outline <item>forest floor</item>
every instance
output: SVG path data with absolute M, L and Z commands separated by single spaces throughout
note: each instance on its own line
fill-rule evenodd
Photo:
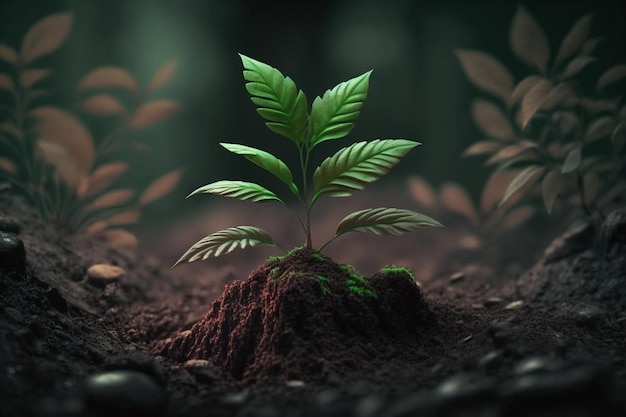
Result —
M 433 213 L 446 227 L 399 237 L 376 237 L 353 232 L 332 243 L 321 257 L 305 250 L 265 262 L 276 251 L 256 247 L 205 262 L 169 268 L 190 245 L 212 231 L 239 224 L 252 224 L 276 232 L 275 241 L 299 244 L 298 229 L 287 226 L 285 213 L 269 205 L 214 205 L 205 213 L 175 223 L 137 231 L 143 243 L 139 249 L 112 244 L 94 237 L 69 236 L 42 221 L 35 212 L 5 189 L 0 194 L 0 227 L 17 227 L 27 253 L 25 273 L 0 267 L 0 416 L 359 416 L 626 416 L 626 231 L 625 201 L 617 201 L 607 219 L 543 218 L 472 250 L 458 247 L 464 232 L 456 219 Z M 332 236 L 334 222 L 353 209 L 367 207 L 373 200 L 391 206 L 411 208 L 410 198 L 396 190 L 377 190 L 317 207 L 314 229 L 319 236 Z M 126 275 L 106 287 L 87 279 L 87 268 L 99 262 L 121 267 Z M 365 276 L 364 284 L 376 297 L 357 295 L 344 285 L 356 271 Z M 411 269 L 418 284 L 403 271 L 378 272 L 389 264 Z

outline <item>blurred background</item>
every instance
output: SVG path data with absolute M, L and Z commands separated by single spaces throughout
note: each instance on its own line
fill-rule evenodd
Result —
M 500 0 L 422 0 L 418 1 L 322 0 L 311 2 L 234 0 L 1 0 L 0 5 L 0 41 L 17 49 L 28 28 L 45 16 L 62 11 L 73 11 L 74 19 L 70 35 L 60 49 L 40 62 L 55 69 L 50 79 L 51 102 L 71 110 L 75 106 L 76 86 L 82 76 L 97 66 L 116 65 L 130 70 L 144 86 L 162 64 L 174 58 L 180 62 L 174 79 L 158 94 L 179 101 L 182 110 L 169 119 L 139 132 L 152 147 L 152 153 L 134 155 L 132 180 L 144 184 L 175 168 L 184 167 L 184 175 L 175 190 L 143 213 L 145 220 L 162 226 L 195 210 L 207 208 L 216 197 L 183 199 L 193 189 L 219 179 L 255 180 L 271 187 L 274 180 L 244 160 L 219 147 L 218 142 L 240 143 L 270 151 L 288 162 L 295 162 L 290 142 L 267 131 L 245 91 L 238 52 L 268 63 L 293 78 L 311 103 L 315 97 L 342 81 L 374 68 L 368 97 L 353 132 L 345 139 L 328 142 L 315 149 L 314 164 L 353 141 L 380 138 L 408 138 L 424 143 L 413 151 L 385 178 L 371 187 L 385 187 L 392 183 L 405 182 L 407 176 L 420 175 L 436 185 L 451 179 L 467 188 L 474 199 L 489 172 L 481 166 L 481 158 L 461 158 L 461 152 L 482 135 L 472 121 L 469 108 L 471 100 L 481 93 L 466 79 L 453 52 L 455 48 L 481 49 L 499 58 L 521 78 L 526 70 L 513 56 L 508 43 L 509 26 L 519 2 Z M 566 1 L 528 0 L 523 3 L 547 33 L 554 51 L 573 23 L 585 13 L 594 12 L 591 36 L 606 36 L 597 53 L 604 68 L 626 60 L 626 3 L 620 0 Z M 589 76 L 597 77 L 592 65 L 588 68 Z

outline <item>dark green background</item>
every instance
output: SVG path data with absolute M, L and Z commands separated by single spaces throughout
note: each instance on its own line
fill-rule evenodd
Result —
M 146 214 L 153 218 L 194 208 L 199 200 L 183 201 L 184 196 L 197 187 L 219 179 L 247 179 L 272 184 L 271 178 L 218 146 L 219 141 L 241 143 L 270 151 L 291 162 L 291 143 L 267 131 L 244 90 L 238 51 L 272 65 L 293 78 L 311 100 L 339 82 L 373 68 L 369 95 L 355 128 L 348 138 L 316 147 L 315 161 L 354 141 L 381 138 L 407 138 L 423 142 L 423 146 L 411 152 L 384 181 L 403 181 L 407 175 L 422 175 L 437 184 L 450 179 L 468 187 L 475 198 L 487 173 L 479 159 L 460 158 L 461 151 L 481 136 L 470 118 L 469 103 L 479 93 L 465 78 L 453 53 L 454 48 L 482 49 L 498 57 L 513 70 L 518 81 L 527 71 L 513 56 L 508 45 L 509 26 L 518 2 L 501 0 L 359 1 L 330 1 L 294 2 L 190 0 L 106 0 L 49 0 L 31 1 L 1 0 L 0 5 L 0 40 L 17 48 L 28 27 L 50 13 L 67 10 L 75 11 L 74 27 L 63 48 L 44 62 L 56 68 L 51 83 L 54 103 L 72 107 L 76 82 L 95 65 L 119 65 L 130 69 L 144 84 L 161 63 L 178 56 L 182 65 L 173 82 L 161 94 L 179 100 L 184 108 L 173 118 L 142 133 L 156 149 L 154 155 L 136 157 L 133 179 L 145 183 L 170 169 L 184 165 L 185 174 L 179 188 Z M 623 1 L 527 1 L 523 3 L 545 29 L 554 52 L 573 23 L 586 12 L 594 12 L 592 36 L 607 36 L 597 51 L 599 61 L 583 71 L 583 77 L 596 78 L 600 70 L 626 61 L 626 8 Z

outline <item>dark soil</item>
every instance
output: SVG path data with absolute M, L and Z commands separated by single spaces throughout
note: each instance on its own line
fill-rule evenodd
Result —
M 200 224 L 176 224 L 177 238 L 140 250 L 116 247 L 103 239 L 69 236 L 43 221 L 21 199 L 0 191 L 0 218 L 21 226 L 18 235 L 27 250 L 25 273 L 5 266 L 0 272 L 0 416 L 96 416 L 100 415 L 225 416 L 523 416 L 626 416 L 626 210 L 616 210 L 606 219 L 580 220 L 558 232 L 557 218 L 538 229 L 517 230 L 477 252 L 453 248 L 461 233 L 452 220 L 437 217 L 449 225 L 446 231 L 426 231 L 413 237 L 363 239 L 363 235 L 346 236 L 343 246 L 334 245 L 322 256 L 307 249 L 264 262 L 264 250 L 169 270 L 169 266 L 190 243 Z M 127 275 L 103 288 L 86 280 L 86 269 L 97 262 L 121 266 Z M 283 219 L 261 209 L 248 212 L 243 209 L 238 214 L 281 224 Z M 369 275 L 355 284 L 354 271 L 331 260 L 350 262 Z M 319 219 L 321 234 L 337 213 L 329 208 Z M 410 267 L 419 283 L 402 269 L 377 270 L 390 263 Z M 119 376 L 102 389 L 98 375 Z M 232 209 L 215 207 L 213 220 Z M 388 195 L 379 191 L 375 197 L 396 205 Z

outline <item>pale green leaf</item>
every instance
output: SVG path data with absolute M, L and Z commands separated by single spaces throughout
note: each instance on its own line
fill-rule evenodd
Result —
M 603 73 L 598 80 L 596 87 L 599 91 L 604 89 L 608 85 L 618 81 L 626 76 L 626 64 L 620 64 L 622 65 L 617 65 L 610 68 Z
M 558 195 L 561 191 L 562 183 L 562 176 L 560 172 L 554 170 L 547 173 L 544 178 L 542 184 L 542 194 L 544 205 L 548 214 L 551 214 L 554 204 Z
M 367 95 L 369 86 L 369 80 L 372 70 L 361 75 L 341 83 L 324 93 L 322 97 L 316 97 L 313 103 L 309 121 L 308 142 L 311 149 L 318 144 L 325 141 L 345 137 L 352 129 L 354 125 L 354 120 L 358 117 L 360 110 Z
M 585 55 L 589 55 L 594 52 L 595 48 L 604 40 L 604 37 L 595 37 L 585 41 L 580 50 L 580 53 Z
M 463 156 L 469 156 L 485 154 L 490 154 L 498 151 L 505 146 L 503 143 L 498 142 L 489 140 L 480 141 L 473 144 L 469 147 L 463 152 Z
M 468 220 L 477 227 L 480 222 L 479 216 L 471 199 L 466 190 L 454 183 L 449 182 L 444 184 L 443 184 L 440 190 L 440 198 L 442 206 L 447 210 L 451 212 L 456 213 Z
M 18 60 L 18 55 L 14 48 L 5 44 L 0 44 L 0 60 L 2 60 L 8 63 L 13 64 L 17 64 Z
M 566 79 L 575 75 L 581 71 L 585 67 L 592 62 L 596 61 L 596 58 L 589 56 L 579 56 L 570 61 L 570 62 L 563 71 L 562 78 Z
M 502 148 L 490 158 L 486 162 L 487 165 L 491 165 L 497 163 L 509 160 L 512 158 L 517 156 L 523 152 L 537 147 L 538 145 L 536 143 L 529 140 L 524 140 Z
M 400 235 L 405 233 L 412 232 L 427 226 L 436 227 L 443 227 L 442 224 L 428 216 L 412 211 L 404 209 L 380 207 L 382 208 L 371 208 L 357 211 L 350 214 L 340 221 L 336 231 L 336 236 L 352 231 L 373 233 L 379 235 Z
M 539 69 L 542 73 L 546 72 L 547 65 L 550 54 L 550 47 L 546 36 L 543 30 L 531 14 L 521 5 L 519 5 L 511 26 L 510 41 L 512 50 L 521 61 L 535 68 Z
M 578 50 L 579 50 L 587 39 L 589 34 L 592 17 L 592 14 L 588 13 L 581 17 L 572 27 L 562 42 L 555 61 L 555 65 L 558 65 L 571 56 Z
M 244 145 L 227 143 L 220 143 L 224 148 L 233 153 L 244 156 L 249 161 L 271 173 L 283 182 L 288 185 L 295 194 L 298 195 L 298 187 L 294 184 L 292 173 L 285 163 L 280 159 L 265 151 Z
M 478 99 L 473 101 L 471 108 L 472 117 L 483 133 L 492 138 L 503 140 L 509 140 L 511 139 L 516 135 L 509 120 L 502 110 L 491 102 L 486 100 Z
M 530 185 L 534 181 L 545 172 L 546 168 L 539 166 L 533 165 L 526 168 L 519 173 L 511 182 L 508 186 L 506 191 L 503 197 L 498 206 L 502 206 L 510 197 L 518 191 L 524 186 L 528 184 Z
M 332 156 L 325 159 L 315 171 L 313 177 L 314 188 L 313 203 L 320 195 L 326 195 L 334 197 L 343 197 L 351 195 L 353 191 L 363 189 L 365 184 L 373 182 L 387 173 L 409 151 L 421 143 L 403 139 L 385 139 L 366 142 L 358 142 L 341 149 Z
M 267 232 L 259 228 L 251 226 L 238 226 L 219 231 L 205 237 L 196 243 L 190 248 L 183 255 L 173 266 L 174 267 L 185 262 L 189 263 L 199 260 L 204 260 L 217 257 L 221 255 L 229 253 L 238 248 L 244 249 L 247 247 L 252 247 L 258 244 L 265 244 L 271 246 L 275 246 L 273 241 Z
M 47 16 L 38 21 L 28 30 L 23 39 L 21 49 L 21 60 L 23 64 L 27 64 L 35 59 L 48 54 L 59 48 L 68 36 L 72 25 L 73 17 L 73 13 L 69 12 L 64 12 Z
M 289 139 L 298 145 L 302 142 L 308 119 L 306 98 L 303 92 L 297 89 L 296 85 L 292 79 L 283 75 L 280 71 L 266 64 L 243 55 L 239 53 L 244 68 L 243 75 L 246 82 L 246 88 L 251 97 L 251 101 L 258 106 L 257 111 L 266 121 L 266 126 L 274 132 Z
M 615 120 L 610 116 L 602 116 L 595 119 L 589 123 L 587 128 L 585 129 L 584 136 L 585 141 L 590 142 L 606 137 L 610 137 L 612 133 L 615 128 L 616 124 Z
M 552 91 L 552 86 L 550 82 L 544 79 L 537 82 L 524 96 L 522 103 L 522 125 L 526 126 Z
M 13 92 L 15 89 L 15 85 L 12 78 L 7 74 L 1 73 L 0 74 L 0 90 L 5 90 Z
M 415 176 L 408 179 L 408 185 L 409 191 L 414 200 L 420 205 L 426 208 L 430 209 L 434 209 L 437 204 L 437 196 L 431 184 L 424 178 Z
M 188 195 L 187 198 L 197 194 L 210 194 L 219 195 L 232 198 L 236 198 L 243 201 L 248 200 L 255 202 L 270 200 L 283 201 L 275 195 L 276 194 L 262 186 L 255 183 L 241 181 L 225 180 L 221 180 L 206 185 L 197 189 Z
M 458 49 L 454 52 L 460 62 L 466 77 L 477 87 L 498 97 L 505 103 L 509 102 L 513 88 L 513 77 L 504 65 L 493 56 L 481 51 L 462 49 Z
M 581 147 L 576 147 L 570 151 L 566 157 L 564 161 L 561 173 L 569 173 L 574 171 L 579 168 L 582 160 Z
M 517 102 L 525 96 L 527 92 L 537 85 L 540 81 L 545 80 L 545 78 L 537 75 L 529 75 L 520 81 L 515 87 L 511 95 L 511 99 L 513 103 Z

